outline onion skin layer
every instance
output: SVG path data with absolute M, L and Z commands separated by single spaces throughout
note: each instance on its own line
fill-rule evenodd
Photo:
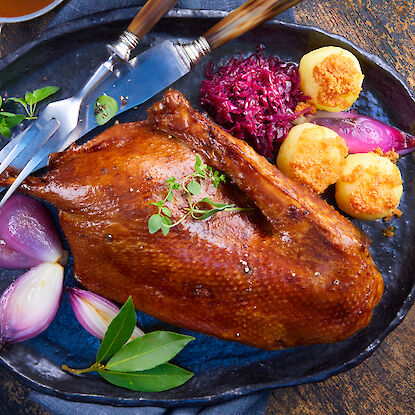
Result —
M 35 258 L 26 255 L 17 251 L 9 246 L 4 240 L 0 238 L 0 267 L 8 269 L 23 269 L 30 268 L 34 266 L 38 265 L 42 262 Z
M 57 312 L 60 302 L 63 287 L 64 271 L 63 267 L 58 264 L 45 263 L 33 268 L 21 276 L 10 285 L 2 295 L 0 299 L 0 349 L 5 345 L 11 343 L 20 342 L 32 338 L 36 336 L 49 327 Z
M 47 209 L 38 201 L 28 196 L 20 194 L 15 194 L 10 198 L 0 210 L 0 237 L 6 242 L 8 246 L 25 255 L 34 258 L 39 262 L 49 262 L 53 263 L 59 260 L 63 253 L 61 242 L 54 223 Z
M 75 315 L 80 324 L 92 335 L 100 339 L 104 337 L 109 325 L 120 310 L 114 303 L 92 292 L 76 288 L 68 288 L 67 291 Z M 130 340 L 134 339 L 145 334 L 136 326 Z
M 334 130 L 340 137 L 344 139 L 350 153 L 367 153 L 380 148 L 384 153 L 393 150 L 400 155 L 405 155 L 415 150 L 415 136 L 405 132 L 365 115 L 361 115 L 353 111 L 346 112 L 330 113 L 322 111 L 317 111 L 316 114 L 304 117 L 304 122 L 311 122 Z

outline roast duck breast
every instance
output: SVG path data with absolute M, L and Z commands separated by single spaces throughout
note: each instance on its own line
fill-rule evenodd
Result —
M 345 339 L 367 325 L 383 291 L 383 280 L 370 255 L 368 238 L 333 208 L 306 187 L 288 178 L 244 142 L 231 136 L 195 110 L 179 92 L 170 89 L 161 101 L 152 106 L 145 121 L 115 125 L 82 146 L 73 145 L 66 151 L 52 155 L 48 172 L 40 177 L 29 177 L 21 187 L 22 191 L 52 203 L 59 211 L 60 223 L 72 250 L 75 277 L 87 289 L 118 302 L 124 302 L 130 294 L 137 308 L 168 323 L 228 340 L 238 341 L 255 347 L 272 350 L 310 344 L 335 342 Z M 165 236 L 160 232 L 150 235 L 147 221 L 158 209 L 149 203 L 165 199 L 167 192 L 166 180 L 173 176 L 179 181 L 194 171 L 196 155 L 214 169 L 226 174 L 227 181 L 215 188 L 211 181 L 202 181 L 202 197 L 251 209 L 241 212 L 220 212 L 205 220 L 186 219 Z M 178 220 L 186 211 L 188 200 L 179 190 L 168 204 L 174 220 Z M 2 185 L 13 182 L 14 174 L 10 171 L 2 175 Z

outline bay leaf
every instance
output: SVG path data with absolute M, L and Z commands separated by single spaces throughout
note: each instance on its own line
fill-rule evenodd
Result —
M 136 325 L 136 314 L 131 295 L 110 324 L 98 350 L 96 358 L 96 362 L 99 363 L 109 358 L 119 351 L 122 347 L 130 338 Z
M 138 372 L 128 372 L 128 373 L 105 370 L 98 371 L 99 374 L 106 380 L 112 384 L 135 391 L 146 392 L 158 392 L 168 390 L 180 386 L 189 380 L 193 375 L 193 373 L 174 365 L 167 363 L 151 369 Z
M 111 371 L 128 372 L 133 372 L 145 370 L 158 366 L 169 361 L 187 345 L 191 341 L 195 339 L 193 337 L 167 331 L 156 331 L 147 334 L 132 341 L 127 344 L 113 356 L 107 363 L 106 368 Z

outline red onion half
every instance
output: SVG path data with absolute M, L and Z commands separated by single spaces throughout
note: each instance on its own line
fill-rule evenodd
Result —
M 33 258 L 38 262 L 56 262 L 63 254 L 61 243 L 54 223 L 47 209 L 38 201 L 28 196 L 20 194 L 16 194 L 9 199 L 0 210 L 0 236 L 9 247 L 19 252 L 25 256 Z M 20 264 L 20 260 L 17 256 L 11 255 L 5 255 L 5 261 L 16 259 L 15 268 L 26 268 L 26 263 L 24 259 Z
M 8 245 L 4 240 L 0 238 L 0 267 L 10 269 L 21 269 L 30 268 L 41 263 L 41 261 L 35 258 L 26 255 L 15 250 Z
M 0 298 L 0 349 L 5 345 L 11 343 L 20 342 L 36 336 L 48 327 L 56 315 L 59 305 L 63 287 L 64 269 L 60 264 L 45 263 L 33 268 L 21 276 L 9 286 Z
M 393 149 L 398 155 L 403 155 L 411 152 L 415 150 L 415 136 L 388 125 L 370 117 L 365 115 L 361 115 L 353 111 L 346 112 L 330 113 L 323 111 L 317 111 L 316 114 L 305 117 L 302 117 L 301 121 L 314 123 L 334 130 L 340 137 L 344 139 L 350 153 L 366 153 L 376 150 L 378 147 L 385 153 Z

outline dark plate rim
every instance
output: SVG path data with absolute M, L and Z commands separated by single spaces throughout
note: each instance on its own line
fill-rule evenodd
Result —
M 415 284 L 399 311 L 384 332 L 378 337 L 356 357 L 340 366 L 290 383 L 281 385 L 277 382 L 264 384 L 260 383 L 240 387 L 213 395 L 209 395 L 199 398 L 177 399 L 151 399 L 139 397 L 135 399 L 123 398 L 117 400 L 100 395 L 72 393 L 57 390 L 35 381 L 16 371 L 0 357 L 0 364 L 4 365 L 14 373 L 26 384 L 35 390 L 69 400 L 83 402 L 98 402 L 102 404 L 111 404 L 117 406 L 141 406 L 148 405 L 169 407 L 216 403 L 265 389 L 277 388 L 324 381 L 332 376 L 346 371 L 358 365 L 371 355 L 386 337 L 390 333 L 402 322 L 415 300 Z M 134 7 L 128 7 L 122 9 L 112 10 L 83 17 L 49 29 L 31 42 L 22 46 L 13 52 L 0 59 L 0 71 L 10 65 L 23 55 L 34 49 L 45 42 L 64 35 L 68 35 L 87 27 L 131 19 L 140 8 Z M 272 24 L 291 29 L 306 32 L 316 32 L 347 45 L 349 49 L 353 50 L 375 64 L 388 73 L 399 83 L 410 99 L 415 103 L 415 95 L 398 72 L 387 64 L 379 57 L 360 48 L 342 36 L 328 32 L 320 28 L 293 23 L 288 23 L 273 19 Z M 200 18 L 216 20 L 223 17 L 228 13 L 224 11 L 204 10 L 173 9 L 164 18 L 180 18 L 195 19 Z

